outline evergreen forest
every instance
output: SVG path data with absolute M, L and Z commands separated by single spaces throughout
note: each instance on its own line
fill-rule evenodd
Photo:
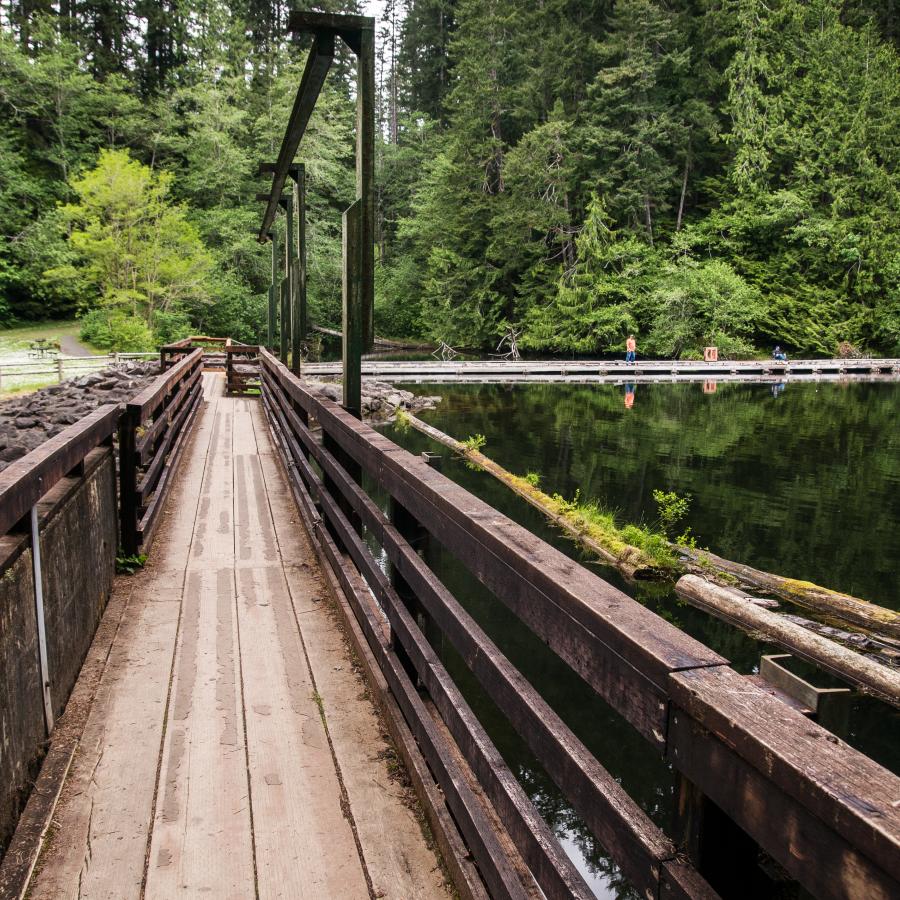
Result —
M 491 349 L 511 326 L 521 329 L 520 345 L 536 353 L 617 354 L 632 333 L 642 354 L 690 358 L 712 343 L 727 357 L 767 354 L 776 342 L 793 354 L 826 355 L 855 351 L 900 356 L 900 3 L 889 0 L 382 0 L 377 10 L 376 330 L 385 337 L 428 339 L 475 350 Z M 262 210 L 254 194 L 269 187 L 256 167 L 276 157 L 309 44 L 285 34 L 289 3 L 267 0 L 0 0 L 0 325 L 79 317 L 83 338 L 108 349 L 143 349 L 191 333 L 219 334 L 256 344 L 264 335 L 272 251 L 256 240 Z M 340 327 L 341 211 L 354 200 L 354 56 L 340 51 L 298 155 L 308 170 L 309 300 L 314 322 Z M 311 7 L 326 12 L 368 12 L 353 0 L 329 0 Z

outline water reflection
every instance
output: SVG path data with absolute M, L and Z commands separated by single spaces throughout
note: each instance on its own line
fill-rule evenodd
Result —
M 651 520 L 655 514 L 651 493 L 656 486 L 694 495 L 690 524 L 701 545 L 751 564 L 897 603 L 897 584 L 900 465 L 895 420 L 900 387 L 893 385 L 819 385 L 794 385 L 773 404 L 770 384 L 720 384 L 715 395 L 706 395 L 695 385 L 643 385 L 640 409 L 628 407 L 628 383 L 623 404 L 622 385 L 419 385 L 412 389 L 445 397 L 439 408 L 423 416 L 460 439 L 476 433 L 487 435 L 486 452 L 515 473 L 541 472 L 544 489 L 615 505 L 624 521 Z M 425 550 L 427 563 L 512 662 L 656 824 L 671 834 L 676 776 L 652 748 L 448 553 L 433 543 Z M 541 514 L 484 472 L 471 470 L 416 432 L 387 429 L 392 438 L 414 452 L 442 450 L 445 474 L 566 553 L 580 560 L 671 623 L 724 656 L 741 673 L 757 672 L 761 655 L 779 651 L 686 604 L 664 584 L 626 585 L 615 571 L 583 557 L 578 548 L 549 526 Z M 440 638 L 436 650 L 509 766 L 599 898 L 630 898 L 636 895 L 517 733 L 491 701 L 448 642 Z M 842 738 L 892 769 L 900 772 L 900 714 L 869 698 L 854 697 Z

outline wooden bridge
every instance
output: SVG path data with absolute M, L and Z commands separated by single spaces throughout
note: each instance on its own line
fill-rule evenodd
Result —
M 102 408 L 0 473 L 0 656 L 6 676 L 1 714 L 4 839 L 28 798 L 0 868 L 0 897 L 157 897 L 190 896 L 375 897 L 444 896 L 443 873 L 463 897 L 591 897 L 592 890 L 493 743 L 433 647 L 449 642 L 637 893 L 647 897 L 781 896 L 791 881 L 820 897 L 897 897 L 900 890 L 900 780 L 737 672 L 719 656 L 448 480 L 427 460 L 410 455 L 336 404 L 318 399 L 269 351 L 240 348 L 260 365 L 261 397 L 225 395 L 226 373 L 203 373 L 203 352 L 192 349 L 127 406 Z M 429 568 L 422 553 L 428 541 L 445 548 L 566 663 L 679 773 L 675 833 L 665 834 L 612 777 Z M 139 573 L 112 581 L 118 534 L 150 557 Z M 431 850 L 410 807 L 421 808 L 437 850 Z M 395 775 L 400 761 L 416 800 Z M 768 880 L 765 859 L 783 874 Z
M 374 21 L 363 17 L 294 12 L 290 29 L 313 32 L 312 45 L 277 160 L 259 166 L 272 179 L 259 236 L 273 245 L 266 349 L 191 339 L 163 349 L 160 376 L 128 404 L 102 407 L 0 472 L 0 898 L 432 898 L 591 898 L 590 880 L 492 740 L 463 688 L 473 690 L 521 740 L 626 884 L 620 895 L 650 898 L 892 898 L 900 897 L 900 780 L 706 647 L 446 478 L 436 457 L 415 457 L 360 420 L 361 355 L 372 343 L 372 213 Z M 305 330 L 305 174 L 294 158 L 339 40 L 357 57 L 357 198 L 344 215 L 343 403 L 321 400 L 300 377 Z M 664 831 L 613 776 L 427 564 L 434 552 L 445 553 L 581 680 L 594 702 L 677 775 L 677 791 L 656 797 L 675 825 Z M 275 214 L 284 211 L 284 278 L 276 242 Z M 438 650 L 456 653 L 455 679 Z

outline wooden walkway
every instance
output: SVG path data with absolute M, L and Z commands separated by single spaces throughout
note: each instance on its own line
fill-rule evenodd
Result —
M 900 378 L 900 359 L 840 359 L 792 360 L 786 363 L 769 360 L 718 361 L 650 360 L 627 363 L 621 360 L 433 360 L 393 360 L 381 357 L 363 360 L 362 376 L 408 382 L 432 383 L 451 382 L 503 383 L 516 382 L 577 382 L 596 383 L 706 381 L 760 381 L 767 382 L 844 380 L 895 380 Z M 303 370 L 305 375 L 314 377 L 340 375 L 341 362 L 305 364 Z
M 117 898 L 204 896 L 215 898 L 397 898 L 446 896 L 441 871 L 419 828 L 412 793 L 395 778 L 392 754 L 327 599 L 327 591 L 275 457 L 259 401 L 223 397 L 223 377 L 206 374 L 204 405 L 147 568 L 131 578 L 120 578 L 73 697 L 93 697 L 84 711 L 85 729 L 31 883 L 31 898 Z

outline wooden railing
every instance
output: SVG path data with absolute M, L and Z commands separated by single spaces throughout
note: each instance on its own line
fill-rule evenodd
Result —
M 532 889 L 466 779 L 475 776 L 534 880 L 548 898 L 592 896 L 589 889 L 497 751 L 425 637 L 423 628 L 439 628 L 634 888 L 647 897 L 712 897 L 714 887 L 727 896 L 757 862 L 759 847 L 816 897 L 900 897 L 900 779 L 732 670 L 725 660 L 521 527 L 333 403 L 313 396 L 274 356 L 263 350 L 261 360 L 263 402 L 303 517 L 353 605 L 357 621 L 493 897 L 520 897 Z M 425 535 L 441 544 L 648 741 L 680 775 L 676 840 L 664 835 L 472 619 L 415 550 Z M 360 487 L 363 473 L 391 497 L 391 514 L 388 518 Z M 360 535 L 362 525 L 380 543 L 391 565 L 388 578 Z M 421 684 L 440 717 L 440 727 L 416 687 Z M 469 882 L 463 892 L 475 897 L 481 889 Z M 314 418 L 322 432 L 309 429 Z
M 121 539 L 122 547 L 126 555 L 133 555 L 151 539 L 178 461 L 202 398 L 203 351 L 196 348 L 166 370 L 149 386 L 127 404 L 119 427 Z
M 259 389 L 259 347 L 253 345 L 231 344 L 225 348 L 226 368 L 226 389 L 228 393 L 237 394 L 256 393 Z
M 232 345 L 232 339 L 199 335 L 185 338 L 160 347 L 160 369 L 164 371 L 198 348 L 216 356 L 215 360 L 207 360 L 207 368 L 215 368 L 217 362 L 223 369 L 225 364 L 225 350 Z
M 34 780 L 55 722 L 62 713 L 107 602 L 114 575 L 117 525 L 114 465 L 112 443 L 122 407 L 113 403 L 99 408 L 8 466 L 0 476 L 0 723 L 0 860 Z M 44 798 L 50 793 L 41 785 L 36 793 Z M 14 854 L 7 854 L 8 865 L 15 865 Z

